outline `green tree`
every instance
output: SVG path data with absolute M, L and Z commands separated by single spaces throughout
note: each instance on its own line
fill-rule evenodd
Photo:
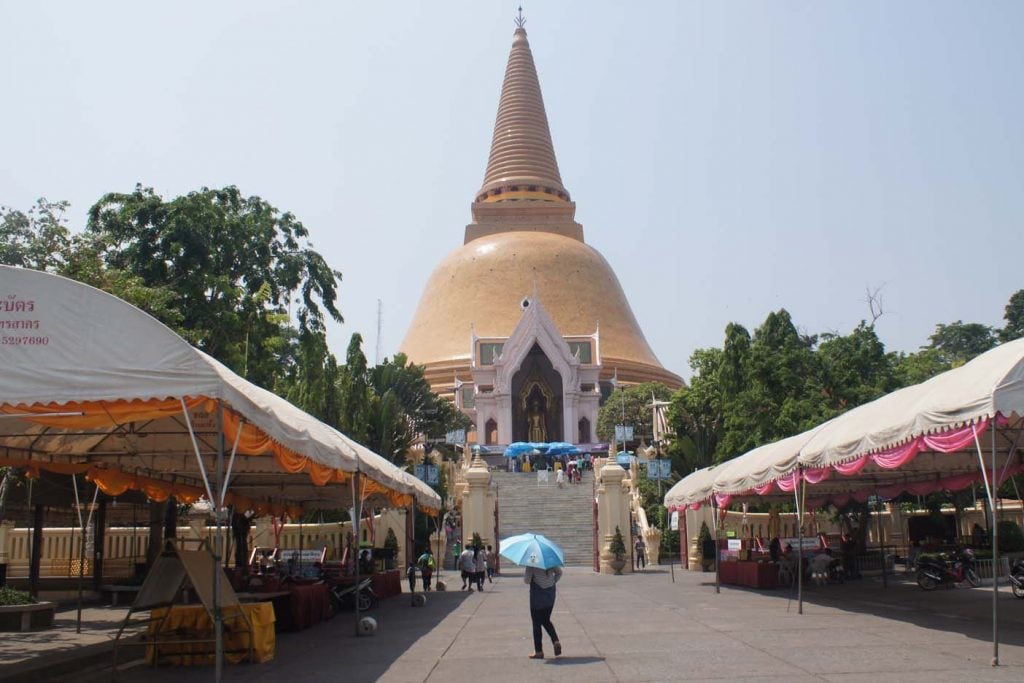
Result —
M 1004 320 L 1007 321 L 1005 325 L 999 332 L 999 340 L 1004 343 L 1024 337 L 1024 288 L 1014 293 L 1010 298 L 1005 308 Z
M 369 442 L 372 402 L 372 393 L 368 378 L 367 362 L 361 348 L 362 338 L 359 333 L 353 333 L 346 354 L 346 365 L 340 369 L 337 386 L 339 394 L 339 417 L 338 428 L 352 439 L 371 448 Z
M 41 197 L 33 207 L 26 212 L 0 206 L 0 264 L 17 266 L 45 271 L 59 272 L 69 257 L 72 245 L 72 240 L 65 215 L 69 206 L 67 201 L 51 202 Z
M 949 324 L 938 324 L 934 332 L 930 337 L 930 343 L 928 347 L 937 351 L 942 362 L 954 367 L 961 365 L 984 352 L 993 348 L 997 343 L 997 338 L 995 332 L 991 327 L 977 323 L 966 323 L 959 320 Z
M 723 405 L 723 394 L 719 377 L 720 368 L 723 362 L 723 352 L 719 348 L 696 349 L 690 358 L 690 366 L 694 373 L 689 385 L 683 387 L 673 394 L 668 412 L 668 421 L 671 429 L 682 439 L 689 441 L 692 445 L 692 457 L 684 458 L 686 471 L 711 465 L 722 433 L 724 420 Z
M 837 413 L 846 409 L 875 399 L 899 386 L 892 357 L 887 355 L 883 344 L 876 334 L 874 327 L 863 321 L 849 334 L 844 336 L 833 334 L 823 335 L 816 352 L 822 375 L 822 386 L 831 410 Z
M 615 425 L 621 424 L 632 425 L 634 429 L 634 441 L 627 444 L 627 446 L 636 446 L 643 437 L 649 444 L 653 436 L 653 410 L 651 406 L 652 398 L 667 402 L 673 394 L 667 386 L 659 382 L 649 382 L 620 389 L 612 393 L 598 411 L 597 432 L 598 437 L 609 442 L 615 441 Z
M 259 197 L 244 197 L 237 188 L 203 189 L 166 201 L 150 188 L 136 187 L 132 193 L 107 193 L 89 210 L 86 234 L 103 266 L 140 278 L 142 287 L 164 288 L 173 294 L 173 306 L 181 318 L 164 322 L 175 325 L 190 341 L 255 383 L 272 388 L 291 335 L 288 324 L 293 303 L 300 328 L 322 329 L 325 314 L 340 322 L 342 318 L 336 306 L 339 276 L 309 244 L 307 230 L 291 213 L 280 211 Z
M 723 392 L 724 423 L 723 432 L 716 449 L 715 462 L 724 461 L 760 445 L 809 428 L 830 416 L 820 376 L 820 366 L 813 349 L 817 338 L 802 336 L 797 330 L 785 309 L 770 314 L 750 339 L 740 326 L 728 326 L 720 374 Z

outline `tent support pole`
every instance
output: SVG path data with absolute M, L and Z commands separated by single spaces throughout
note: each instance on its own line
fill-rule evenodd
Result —
M 720 549 L 720 511 L 718 505 L 718 501 L 712 498 L 713 523 L 715 527 L 715 554 L 714 558 L 715 566 L 715 588 L 716 594 L 720 594 L 720 558 L 721 554 Z
M 999 666 L 998 613 L 998 579 L 999 565 L 997 508 L 993 503 L 992 508 L 992 542 L 993 564 L 993 604 L 992 608 L 993 622 L 993 651 L 992 666 Z M 991 468 L 993 480 L 992 485 L 992 495 L 997 496 L 996 485 L 996 461 L 997 457 L 996 440 L 996 419 L 995 415 L 990 421 L 991 435 Z
M 976 428 L 972 427 L 973 434 L 987 496 L 991 524 L 993 559 L 993 591 L 992 614 L 993 654 L 991 666 L 999 666 L 998 637 L 998 553 L 996 521 L 996 516 L 993 489 L 995 485 L 996 467 L 995 416 L 992 421 L 992 450 L 991 454 L 992 478 L 991 484 L 985 466 L 981 445 Z
M 222 593 L 221 579 L 223 572 L 221 565 L 223 546 L 222 522 L 224 495 L 222 490 L 219 498 L 210 502 L 214 507 L 216 526 L 214 548 L 214 579 L 213 583 L 214 599 L 215 659 L 215 681 L 219 683 L 222 679 L 223 671 L 223 628 Z M 223 402 L 218 399 L 217 404 L 217 448 L 215 478 L 215 486 L 219 489 L 226 488 L 227 484 L 224 474 L 224 421 Z M 210 487 L 207 481 L 208 491 Z
M 222 503 L 226 496 L 227 490 L 232 472 L 243 425 L 244 423 L 240 422 L 238 430 L 236 434 L 226 472 L 224 478 L 220 493 Z
M 797 575 L 798 599 L 798 614 L 803 614 L 803 554 L 802 550 L 803 542 L 803 507 L 800 494 L 800 484 L 803 480 L 802 473 L 802 467 L 798 467 L 795 474 L 794 483 L 794 493 L 796 505 L 797 525 L 798 540 L 796 573 Z
M 78 516 L 79 526 L 81 530 L 79 568 L 77 600 L 76 633 L 81 634 L 81 628 L 83 588 L 84 560 L 86 547 L 85 544 L 85 528 L 81 510 L 81 506 L 77 482 L 77 476 L 72 474 L 73 485 L 75 500 L 75 508 Z M 73 542 L 70 551 L 73 554 Z
M 197 441 L 187 406 L 183 397 L 180 400 L 187 427 L 191 439 L 199 468 L 211 506 L 216 506 L 216 500 L 213 494 L 207 472 L 201 456 L 201 452 Z M 221 446 L 218 453 L 218 457 L 222 462 L 223 453 L 222 455 L 223 434 L 221 428 L 218 442 Z M 221 415 L 219 407 L 217 416 Z M 218 465 L 218 472 L 221 470 Z M 220 406 L 219 400 L 217 405 Z
M 886 564 L 884 551 L 883 532 L 881 517 L 883 504 L 876 487 L 876 496 L 878 503 L 878 510 L 876 514 L 876 523 L 880 553 L 881 570 L 883 587 L 885 589 L 888 587 L 887 582 Z
M 359 607 L 361 546 L 362 484 L 358 467 L 352 477 L 353 505 L 353 542 L 355 546 L 353 558 L 355 569 L 355 592 L 353 597 L 355 621 L 354 620 L 355 636 L 359 635 L 360 612 Z

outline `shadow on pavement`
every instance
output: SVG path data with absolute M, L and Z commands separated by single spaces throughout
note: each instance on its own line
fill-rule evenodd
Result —
M 975 640 L 992 641 L 992 586 L 969 589 L 949 587 L 927 592 L 919 588 L 915 582 L 904 575 L 897 574 L 889 577 L 887 586 L 883 586 L 881 579 L 876 577 L 848 581 L 842 584 L 804 587 L 805 614 L 807 605 L 827 607 L 854 613 L 874 615 L 924 628 L 956 633 Z M 1014 598 L 1008 590 L 1001 589 L 999 595 L 999 642 L 1010 645 L 1024 645 L 1024 624 L 1021 619 L 1024 614 L 1024 601 Z M 798 605 L 796 589 L 761 590 L 723 585 L 722 590 L 752 592 L 787 603 L 786 609 L 795 614 Z
M 427 602 L 423 607 L 411 607 L 411 595 L 406 593 L 384 600 L 375 608 L 360 615 L 372 617 L 378 624 L 376 632 L 370 636 L 357 636 L 354 612 L 341 612 L 332 619 L 302 631 L 277 634 L 276 654 L 272 661 L 262 664 L 225 665 L 223 681 L 281 681 L 296 676 L 299 671 L 303 680 L 340 680 L 363 681 L 377 680 L 413 645 L 432 630 L 464 601 L 473 599 L 473 593 L 449 590 L 442 592 L 434 591 L 426 594 Z M 180 681 L 184 672 L 198 680 L 212 676 L 212 666 L 154 668 L 140 667 L 117 677 L 119 681 L 153 683 L 166 680 Z
M 588 656 L 581 656 L 577 657 L 567 656 L 561 656 L 556 658 L 545 660 L 545 664 L 562 666 L 567 665 L 574 665 L 595 663 L 605 661 L 606 657 Z

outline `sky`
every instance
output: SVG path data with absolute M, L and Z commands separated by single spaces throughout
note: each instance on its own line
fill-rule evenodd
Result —
M 773 309 L 787 308 L 803 333 L 847 332 L 870 315 L 865 292 L 881 291 L 884 312 L 875 327 L 889 350 L 912 351 L 926 343 L 936 324 L 960 320 L 1000 326 L 1010 294 L 1024 287 L 1020 263 L 1024 209 L 1024 40 L 1024 3 L 1011 1 L 603 2 L 527 2 L 523 6 L 563 182 L 575 201 L 586 239 L 613 265 L 648 340 L 665 367 L 687 378 L 693 349 L 721 345 L 727 322 L 755 329 Z M 432 268 L 461 244 L 473 197 L 482 184 L 517 2 L 20 2 L 4 0 L 0 70 L 0 205 L 26 210 L 40 197 L 71 202 L 70 225 L 83 227 L 89 207 L 107 192 L 129 192 L 139 182 L 169 199 L 199 188 L 233 185 L 299 217 L 314 245 L 343 276 L 339 302 L 346 323 L 329 327 L 329 343 L 340 358 L 353 331 L 362 333 L 369 360 L 376 358 L 378 299 L 382 302 L 381 356 L 397 352 Z

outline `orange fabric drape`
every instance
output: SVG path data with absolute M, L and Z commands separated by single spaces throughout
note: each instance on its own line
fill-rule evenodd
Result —
M 181 413 L 181 402 L 177 399 L 153 399 L 149 400 L 121 400 L 59 403 L 53 402 L 46 404 L 20 405 L 0 404 L 0 413 L 11 415 L 30 414 L 35 416 L 22 418 L 35 423 L 47 426 L 67 429 L 74 428 L 91 428 L 119 425 L 142 420 L 151 420 L 169 417 Z M 189 397 L 184 400 L 189 409 L 202 405 L 210 399 L 203 397 Z M 83 413 L 79 415 L 72 415 L 56 417 L 47 417 L 46 413 Z
M 151 399 L 56 403 L 25 405 L 0 404 L 0 413 L 34 415 L 23 419 L 45 426 L 67 429 L 82 429 L 117 426 L 137 421 L 160 419 L 182 414 L 181 401 L 177 399 Z M 224 434 L 228 443 L 233 443 L 239 432 L 237 454 L 244 456 L 272 455 L 282 470 L 290 474 L 307 473 L 314 485 L 343 484 L 349 481 L 351 473 L 321 464 L 277 442 L 256 426 L 243 420 L 239 414 L 225 406 L 224 417 Z M 100 471 L 100 488 L 110 495 L 118 495 L 129 489 L 141 490 L 155 500 L 164 500 L 171 493 L 163 481 L 125 474 L 120 478 L 109 469 L 97 467 Z M 413 498 L 376 481 L 364 477 L 364 498 L 377 492 L 396 507 L 405 507 Z M 68 474 L 92 471 L 89 465 L 48 463 L 43 468 L 51 471 Z M 207 397 L 186 397 L 185 404 L 188 409 L 202 408 L 211 413 L 215 411 L 215 401 Z M 30 476 L 43 464 L 28 460 L 17 466 L 28 468 Z M 179 499 L 203 495 L 201 488 L 196 495 L 192 490 L 182 490 Z M 47 417 L 47 413 L 82 413 L 78 415 Z

